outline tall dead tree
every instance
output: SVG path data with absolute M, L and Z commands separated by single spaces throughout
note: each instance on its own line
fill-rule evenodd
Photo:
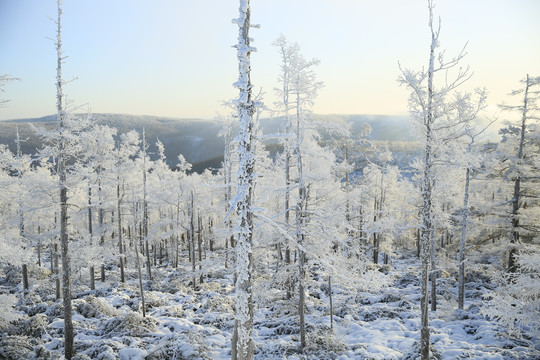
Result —
M 122 201 L 123 193 L 121 195 L 121 187 L 124 183 L 121 183 L 120 174 L 120 170 L 121 166 L 120 161 L 120 145 L 118 142 L 117 149 L 117 186 L 116 191 L 117 199 L 117 225 L 118 237 L 119 257 L 119 261 L 121 280 L 122 283 L 125 282 L 125 264 L 124 253 L 125 251 L 123 242 L 122 225 L 122 218 L 121 205 Z
M 308 220 L 307 212 L 309 183 L 306 183 L 302 155 L 304 150 L 302 146 L 305 134 L 304 124 L 312 106 L 315 98 L 319 89 L 323 86 L 322 82 L 316 81 L 316 73 L 312 68 L 320 63 L 319 59 L 306 60 L 298 51 L 294 55 L 291 68 L 291 92 L 294 96 L 295 100 L 294 104 L 296 125 L 295 132 L 294 155 L 296 160 L 297 176 L 298 197 L 295 209 L 296 219 L 296 238 L 298 258 L 299 311 L 300 333 L 300 351 L 303 352 L 306 346 L 305 307 L 305 261 L 306 263 L 304 244 L 305 237 L 307 232 L 306 227 Z
M 464 68 L 460 67 L 453 78 L 449 76 L 448 71 L 457 66 L 466 54 L 464 49 L 455 57 L 449 60 L 444 59 L 444 51 L 436 51 L 439 47 L 440 19 L 436 28 L 433 19 L 434 0 L 428 0 L 429 20 L 428 24 L 431 35 L 431 40 L 427 70 L 416 71 L 400 68 L 402 74 L 398 81 L 410 89 L 409 106 L 412 117 L 419 123 L 422 133 L 424 144 L 422 160 L 420 189 L 422 201 L 420 212 L 421 224 L 420 250 L 421 266 L 421 360 L 429 360 L 429 277 L 432 281 L 432 310 L 436 310 L 436 293 L 435 289 L 436 273 L 433 268 L 433 261 L 432 250 L 434 239 L 434 211 L 436 207 L 434 201 L 434 190 L 438 152 L 446 143 L 456 140 L 466 121 L 456 120 L 453 111 L 457 102 L 450 97 L 455 90 L 472 76 L 468 67 Z M 434 84 L 434 78 L 439 72 L 443 72 L 440 86 L 436 88 Z
M 62 287 L 64 318 L 64 355 L 66 359 L 71 359 L 74 355 L 73 342 L 74 338 L 74 334 L 72 318 L 71 289 L 71 277 L 69 247 L 69 239 L 67 230 L 68 222 L 68 217 L 67 213 L 68 205 L 68 194 L 66 160 L 66 151 L 67 141 L 65 137 L 66 117 L 66 112 L 64 100 L 62 70 L 63 59 L 62 38 L 61 39 L 62 31 L 61 17 L 63 13 L 62 4 L 62 0 L 58 0 L 57 4 L 58 16 L 56 21 L 57 27 L 56 45 L 57 57 L 57 73 L 56 77 L 57 101 L 57 111 L 58 141 L 57 170 L 59 178 L 60 204 L 60 232 L 62 263 Z
M 252 200 L 255 181 L 254 169 L 255 159 L 253 140 L 254 129 L 253 118 L 256 108 L 252 95 L 252 87 L 250 75 L 250 53 L 256 50 L 250 46 L 249 30 L 251 26 L 250 19 L 251 13 L 249 0 L 239 0 L 239 17 L 233 20 L 239 27 L 238 42 L 236 46 L 239 69 L 239 77 L 235 85 L 239 90 L 239 97 L 236 101 L 237 115 L 239 122 L 239 168 L 237 178 L 237 200 L 236 207 L 238 215 L 238 229 L 236 235 L 236 243 L 235 324 L 232 342 L 232 360 L 252 360 L 254 355 L 253 326 L 254 316 L 252 286 L 253 267 L 252 250 L 253 224 L 253 215 Z
M 197 283 L 196 276 L 196 267 L 195 244 L 195 228 L 194 219 L 195 215 L 194 202 L 194 194 L 192 189 L 191 194 L 189 212 L 190 223 L 189 232 L 189 257 L 191 261 L 192 265 L 192 281 L 193 289 L 195 292 Z
M 289 44 L 282 34 L 273 44 L 278 48 L 281 59 L 281 71 L 278 77 L 280 87 L 275 89 L 276 94 L 280 97 L 280 101 L 275 104 L 281 110 L 285 117 L 285 136 L 284 140 L 285 170 L 285 225 L 289 226 L 291 209 L 294 209 L 295 216 L 294 231 L 295 235 L 291 237 L 297 243 L 296 251 L 298 263 L 298 271 L 297 276 L 299 295 L 298 299 L 300 332 L 300 351 L 304 351 L 306 345 L 305 336 L 305 318 L 304 314 L 305 302 L 305 250 L 303 246 L 306 232 L 308 195 L 307 190 L 309 185 L 305 181 L 302 156 L 302 144 L 304 137 L 304 124 L 318 90 L 322 86 L 322 82 L 317 82 L 313 66 L 319 65 L 319 59 L 307 60 L 301 55 L 299 45 L 295 43 Z M 295 205 L 290 207 L 290 193 L 293 188 L 298 188 L 298 197 Z M 285 250 L 285 262 L 289 265 L 292 261 L 288 243 Z M 291 170 L 296 166 L 297 178 L 295 185 L 291 177 Z M 292 284 L 287 284 L 287 298 L 291 297 Z M 295 126 L 293 131 L 293 120 Z
M 146 248 L 146 262 L 148 275 L 150 282 L 152 279 L 151 265 L 150 256 L 149 244 L 148 233 L 148 225 L 149 221 L 148 216 L 147 191 L 147 171 L 148 171 L 146 162 L 147 158 L 147 146 L 146 141 L 145 130 L 143 127 L 142 142 L 143 171 L 143 195 L 142 210 L 143 214 L 142 225 L 142 237 L 144 240 Z

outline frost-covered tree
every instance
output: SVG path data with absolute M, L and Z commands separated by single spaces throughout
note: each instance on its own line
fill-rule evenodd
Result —
M 227 116 L 226 118 L 221 120 L 222 124 L 222 128 L 218 135 L 224 138 L 224 157 L 222 169 L 222 173 L 224 186 L 224 206 L 225 214 L 229 213 L 232 203 L 232 188 L 233 186 L 232 181 L 233 165 L 235 162 L 235 154 L 234 147 L 235 143 L 233 140 L 234 116 Z M 229 247 L 234 248 L 234 240 L 231 215 L 230 213 L 226 222 L 227 227 L 225 237 L 225 248 L 228 249 Z M 229 250 L 225 254 L 225 267 L 228 267 L 229 259 Z
M 292 58 L 290 80 L 291 94 L 294 98 L 293 109 L 295 122 L 293 150 L 293 155 L 296 163 L 298 196 L 295 208 L 295 238 L 297 247 L 298 259 L 298 276 L 300 335 L 300 349 L 303 353 L 306 345 L 305 334 L 305 253 L 304 242 L 306 235 L 306 224 L 309 220 L 307 211 L 308 205 L 308 200 L 309 182 L 305 175 L 303 156 L 304 151 L 303 144 L 305 137 L 305 129 L 304 129 L 306 118 L 310 113 L 313 102 L 322 83 L 317 81 L 314 66 L 319 65 L 319 60 L 307 60 L 297 51 Z
M 284 118 L 284 132 L 285 136 L 283 140 L 284 151 L 285 187 L 284 216 L 286 230 L 289 226 L 290 220 L 290 192 L 292 183 L 290 174 L 292 149 L 291 139 L 286 136 L 291 133 L 292 126 L 292 121 L 290 113 L 294 105 L 290 98 L 291 94 L 293 64 L 299 53 L 299 47 L 297 43 L 289 44 L 283 34 L 272 43 L 278 50 L 281 60 L 280 72 L 278 77 L 279 87 L 274 90 L 280 100 L 275 103 L 276 108 Z M 291 264 L 291 251 L 288 239 L 285 236 L 285 254 L 284 259 L 286 264 Z M 290 281 L 287 285 L 287 298 L 291 298 Z
M 466 94 L 461 100 L 462 107 L 459 113 L 462 119 L 467 119 L 469 120 L 464 129 L 464 138 L 458 145 L 457 155 L 455 152 L 450 154 L 451 157 L 456 157 L 458 166 L 465 168 L 465 175 L 463 195 L 463 207 L 461 210 L 461 234 L 459 244 L 459 251 L 458 258 L 459 262 L 458 281 L 458 309 L 464 309 L 465 285 L 465 261 L 466 244 L 470 206 L 470 184 L 473 174 L 481 168 L 483 157 L 478 142 L 484 132 L 493 122 L 493 121 L 478 131 L 472 122 L 477 119 L 480 112 L 485 108 L 486 100 L 486 91 L 478 91 L 479 100 L 473 100 L 470 94 Z
M 538 107 L 537 102 L 540 92 L 537 88 L 540 84 L 540 77 L 531 77 L 527 75 L 525 79 L 520 82 L 524 84 L 523 88 L 512 92 L 511 95 L 523 95 L 523 101 L 521 105 L 514 106 L 506 105 L 501 106 L 503 110 L 518 112 L 521 116 L 519 126 L 510 125 L 506 128 L 501 130 L 504 142 L 510 143 L 514 154 L 507 157 L 505 162 L 509 164 L 506 171 L 513 184 L 511 219 L 511 236 L 510 241 L 511 245 L 508 258 L 508 271 L 513 272 L 517 271 L 515 258 L 517 251 L 517 245 L 520 241 L 520 232 L 522 234 L 538 231 L 538 226 L 528 220 L 523 210 L 527 208 L 527 200 L 535 198 L 538 194 L 533 187 L 523 187 L 523 183 L 538 183 L 538 151 L 540 147 L 540 139 L 538 125 Z
M 236 278 L 235 289 L 236 293 L 235 308 L 235 324 L 232 342 L 232 358 L 240 360 L 252 359 L 254 354 L 253 331 L 253 322 L 254 316 L 252 287 L 253 269 L 252 241 L 253 235 L 253 210 L 252 203 L 255 180 L 254 168 L 255 158 L 253 144 L 253 117 L 255 113 L 256 105 L 252 96 L 252 85 L 250 75 L 250 53 L 256 50 L 250 44 L 249 30 L 251 26 L 250 0 L 239 0 L 239 17 L 233 20 L 239 27 L 238 42 L 236 46 L 239 69 L 239 77 L 235 85 L 239 90 L 239 97 L 236 101 L 238 119 L 240 128 L 238 149 L 239 157 L 239 168 L 237 178 L 237 192 L 235 202 L 238 215 L 238 227 L 236 233 Z
M 523 246 L 519 253 L 515 253 L 515 262 L 516 268 L 515 272 L 510 273 L 506 272 L 496 272 L 493 277 L 494 283 L 498 285 L 495 290 L 489 292 L 483 296 L 488 300 L 481 309 L 481 313 L 489 318 L 493 319 L 506 328 L 511 336 L 520 338 L 527 337 L 531 337 L 536 340 L 540 338 L 540 307 L 538 301 L 540 297 L 540 249 L 536 246 Z
M 373 261 L 376 265 L 379 261 L 379 254 L 383 253 L 384 264 L 388 264 L 390 257 L 395 254 L 394 239 L 403 237 L 408 228 L 406 215 L 409 210 L 407 206 L 409 193 L 407 183 L 403 181 L 398 167 L 387 165 L 391 157 L 389 152 L 382 151 L 379 157 L 386 158 L 381 165 L 370 163 L 363 169 L 361 190 L 364 208 L 362 214 L 364 218 L 361 231 L 372 238 Z
M 141 159 L 142 183 L 142 191 L 143 195 L 142 204 L 142 234 L 141 238 L 144 239 L 146 250 L 146 263 L 148 275 L 149 280 L 152 280 L 151 263 L 150 258 L 149 239 L 148 235 L 149 225 L 149 214 L 147 194 L 147 176 L 148 172 L 151 168 L 150 164 L 150 160 L 147 155 L 148 146 L 146 142 L 146 137 L 145 130 L 143 127 L 142 142 L 142 147 L 139 158 Z
M 409 107 L 412 117 L 416 120 L 423 139 L 423 152 L 419 168 L 420 176 L 420 187 L 422 202 L 420 213 L 421 223 L 421 336 L 420 343 L 422 360 L 429 360 L 429 296 L 428 281 L 431 277 L 432 287 L 431 306 L 432 310 L 436 310 L 436 272 L 434 268 L 434 248 L 435 220 L 434 215 L 437 205 L 435 201 L 435 181 L 441 153 L 447 143 L 454 141 L 463 135 L 463 130 L 467 122 L 456 115 L 459 111 L 459 102 L 453 95 L 459 87 L 472 76 L 468 68 L 459 67 L 455 74 L 449 73 L 452 69 L 457 67 L 466 54 L 464 49 L 455 57 L 449 60 L 444 58 L 444 51 L 439 51 L 440 19 L 438 26 L 434 23 L 433 16 L 434 5 L 432 0 L 428 0 L 429 19 L 428 24 L 431 35 L 431 40 L 428 64 L 427 68 L 417 71 L 401 68 L 400 84 L 404 85 L 410 90 Z
M 116 181 L 115 164 L 115 142 L 114 138 L 117 134 L 117 130 L 106 125 L 92 124 L 89 129 L 81 134 L 80 139 L 81 153 L 80 162 L 76 164 L 74 177 L 78 179 L 79 185 L 70 187 L 72 191 L 86 193 L 87 201 L 87 222 L 88 236 L 80 239 L 76 244 L 77 248 L 73 259 L 75 265 L 88 266 L 93 263 L 97 265 L 112 260 L 111 255 L 117 251 L 112 252 L 113 248 L 111 242 L 115 230 L 110 223 L 106 223 L 106 214 L 114 210 L 115 205 L 113 199 Z M 80 216 L 85 214 L 82 210 Z M 82 231 L 78 232 L 82 235 Z
M 56 78 L 57 100 L 58 145 L 58 156 L 56 160 L 59 180 L 60 199 L 60 234 L 62 258 L 62 291 L 64 315 L 64 355 L 66 359 L 71 359 L 74 355 L 74 350 L 73 346 L 74 334 L 72 318 L 71 291 L 71 269 L 69 249 L 68 222 L 68 191 L 66 161 L 67 161 L 65 132 L 66 122 L 66 108 L 63 90 L 64 81 L 62 77 L 63 50 L 62 47 L 62 28 L 61 17 L 63 13 L 62 4 L 62 0 L 58 0 L 57 36 L 56 39 L 57 61 L 57 74 Z
M 0 213 L 0 227 L 3 231 L 0 241 L 0 263 L 15 266 L 20 266 L 30 260 L 31 253 L 26 250 L 29 245 L 25 232 L 25 213 L 28 217 L 28 206 L 27 202 L 29 193 L 28 188 L 28 181 L 33 177 L 29 177 L 30 173 L 30 164 L 32 160 L 29 156 L 20 154 L 20 152 L 12 153 L 6 145 L 0 145 Z

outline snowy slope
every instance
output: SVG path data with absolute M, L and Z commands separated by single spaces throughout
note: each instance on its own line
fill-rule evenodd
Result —
M 234 302 L 231 270 L 223 267 L 223 254 L 215 251 L 209 261 L 219 264 L 195 291 L 189 287 L 190 271 L 187 263 L 177 269 L 165 267 L 155 268 L 154 282 L 145 282 L 148 318 L 142 318 L 135 270 L 129 267 L 127 284 L 121 284 L 115 271 L 109 272 L 106 283 L 97 282 L 98 289 L 90 292 L 80 275 L 75 279 L 74 294 L 79 294 L 74 301 L 75 349 L 79 359 L 229 359 Z M 389 285 L 376 292 L 353 291 L 338 284 L 333 285 L 334 323 L 330 330 L 329 301 L 326 279 L 313 277 L 308 281 L 307 322 L 307 354 L 298 354 L 298 322 L 295 313 L 296 300 L 287 301 L 269 292 L 263 294 L 268 301 L 260 303 L 255 313 L 255 359 L 417 359 L 416 344 L 420 336 L 418 260 L 412 256 L 395 260 L 391 265 L 375 267 L 384 272 Z M 479 314 L 483 293 L 493 288 L 488 275 L 490 265 L 473 264 L 468 276 L 466 311 L 456 311 L 456 274 L 443 273 L 438 286 L 438 311 L 430 313 L 434 357 L 442 359 L 540 359 L 539 339 L 524 340 L 509 337 L 502 328 Z M 61 302 L 54 300 L 54 289 L 45 269 L 33 268 L 32 273 L 36 279 L 28 295 L 23 294 L 18 284 L 16 295 L 22 318 L 11 324 L 1 339 L 0 358 L 11 359 L 33 358 L 38 359 L 53 359 L 61 357 L 63 324 Z M 2 292 L 7 293 L 18 280 L 12 272 L 3 276 Z

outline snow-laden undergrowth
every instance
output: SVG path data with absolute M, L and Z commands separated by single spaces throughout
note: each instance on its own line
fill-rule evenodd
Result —
M 114 271 L 109 272 L 106 283 L 97 282 L 96 291 L 90 291 L 82 277 L 75 281 L 73 294 L 78 294 L 73 302 L 76 359 L 229 359 L 234 313 L 233 271 L 223 268 L 210 274 L 195 291 L 189 286 L 190 271 L 188 266 L 176 269 L 164 267 L 154 269 L 154 282 L 145 282 L 147 317 L 142 318 L 135 271 L 129 268 L 127 284 L 120 284 Z M 333 328 L 330 328 L 329 290 L 326 276 L 314 274 L 307 282 L 307 348 L 305 354 L 298 353 L 299 329 L 295 299 L 285 300 L 281 291 L 266 291 L 265 277 L 258 273 L 255 291 L 264 290 L 266 294 L 257 294 L 254 330 L 255 359 L 417 359 L 420 321 L 418 259 L 411 257 L 394 260 L 390 266 L 373 266 L 374 271 L 385 279 L 387 285 L 379 288 L 354 289 L 338 283 L 333 284 Z M 432 352 L 435 359 L 540 359 L 540 340 L 529 335 L 517 337 L 484 314 L 486 295 L 496 290 L 497 283 L 492 280 L 493 264 L 474 263 L 467 274 L 465 311 L 457 311 L 457 272 L 443 272 L 438 285 L 438 311 L 430 313 Z M 28 294 L 24 294 L 20 285 L 13 285 L 19 279 L 3 275 L 2 296 L 15 311 L 4 312 L 4 332 L 1 339 L 0 358 L 13 359 L 57 359 L 63 355 L 63 326 L 61 301 L 54 301 L 54 287 L 51 278 L 45 277 L 35 280 Z M 224 257 L 215 252 L 216 260 Z M 38 274 L 37 269 L 33 268 L 31 274 Z

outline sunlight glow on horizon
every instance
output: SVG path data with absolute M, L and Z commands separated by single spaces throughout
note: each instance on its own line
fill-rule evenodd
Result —
M 64 89 L 76 104 L 88 104 L 93 112 L 139 114 L 173 117 L 209 118 L 230 112 L 222 103 L 237 96 L 237 90 L 232 85 L 237 79 L 237 60 L 232 44 L 236 43 L 237 29 L 230 20 L 237 15 L 237 3 L 218 0 L 204 0 L 186 3 L 169 0 L 154 2 L 120 0 L 114 1 L 73 2 L 64 0 L 63 41 L 67 57 L 64 67 L 65 79 L 78 78 Z M 339 0 L 252 1 L 252 21 L 262 25 L 261 29 L 253 29 L 251 34 L 258 51 L 252 54 L 252 79 L 257 93 L 262 88 L 265 104 L 272 108 L 280 58 L 271 44 L 282 32 L 290 42 L 299 42 L 305 58 L 319 58 L 318 79 L 326 83 L 316 100 L 313 112 L 323 114 L 376 114 L 407 115 L 407 90 L 398 86 L 398 60 L 405 67 L 416 69 L 426 66 L 429 43 L 426 2 L 422 0 L 405 2 L 396 0 L 368 1 Z M 506 95 L 518 86 L 525 74 L 540 76 L 540 23 L 536 18 L 540 11 L 540 2 L 533 0 L 495 1 L 438 0 L 434 11 L 442 20 L 441 45 L 448 57 L 456 55 L 468 40 L 468 54 L 462 65 L 470 65 L 475 74 L 463 90 L 486 86 L 488 90 L 490 109 L 495 110 L 498 103 L 514 101 Z M 22 80 L 7 84 L 1 97 L 10 101 L 0 112 L 0 120 L 43 116 L 55 113 L 55 88 L 56 56 L 53 42 L 45 38 L 54 36 L 55 26 L 47 17 L 55 17 L 56 1 L 19 0 L 1 2 L 0 7 L 0 74 L 9 74 Z

